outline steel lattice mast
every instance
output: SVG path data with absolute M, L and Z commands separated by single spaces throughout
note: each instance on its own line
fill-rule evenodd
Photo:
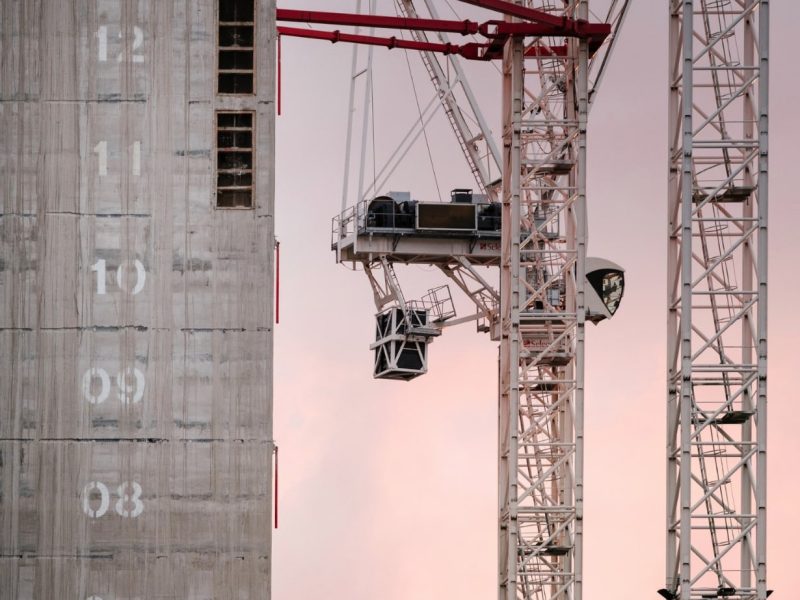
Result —
M 499 431 L 499 596 L 500 600 L 581 599 L 582 593 L 583 409 L 584 334 L 585 312 L 583 295 L 586 248 L 585 186 L 588 49 L 586 40 L 570 39 L 565 56 L 541 56 L 525 65 L 526 42 L 516 37 L 507 42 L 503 64 L 504 172 L 501 269 L 501 315 Z M 588 3 L 582 0 L 556 10 L 554 2 L 533 2 L 530 6 L 556 15 L 587 19 Z M 532 45 L 548 42 L 539 38 Z
M 684 0 L 670 2 L 670 130 L 668 304 L 668 389 L 667 554 L 666 587 L 658 592 L 665 598 L 685 600 L 720 597 L 751 600 L 764 600 L 768 594 L 766 579 L 766 454 L 767 282 L 768 0 Z

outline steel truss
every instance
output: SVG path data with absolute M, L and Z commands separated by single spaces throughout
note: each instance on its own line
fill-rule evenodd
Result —
M 501 317 L 499 435 L 499 599 L 504 600 L 581 600 L 582 565 L 584 305 L 583 295 L 586 248 L 585 177 L 588 94 L 588 42 L 570 38 L 563 56 L 541 56 L 524 64 L 525 54 L 532 54 L 522 39 L 512 39 L 506 46 L 503 62 L 504 174 L 501 269 Z M 588 1 L 576 0 L 568 4 L 537 1 L 528 5 L 555 15 L 588 20 Z M 545 47 L 562 41 L 540 37 L 531 44 Z
M 670 164 L 669 179 L 667 468 L 667 550 L 666 587 L 658 592 L 665 598 L 684 600 L 723 597 L 744 600 L 763 600 L 767 597 L 766 568 L 767 252 L 768 0 L 671 0 L 670 5 Z
M 278 19 L 404 28 L 411 32 L 412 40 L 278 27 L 279 34 L 418 50 L 478 186 L 493 196 L 498 183 L 491 180 L 491 162 L 499 162 L 487 127 L 457 62 L 453 63 L 457 81 L 449 81 L 433 53 L 483 60 L 503 57 L 502 221 L 500 291 L 495 291 L 465 256 L 431 256 L 422 240 L 418 261 L 437 265 L 476 305 L 479 331 L 490 331 L 500 344 L 499 449 L 499 600 L 582 600 L 583 409 L 586 242 L 586 125 L 590 99 L 599 85 L 630 1 L 610 0 L 606 24 L 590 24 L 588 0 L 460 0 L 504 13 L 507 21 L 482 23 L 438 21 L 432 3 L 426 2 L 435 20 L 419 21 L 412 0 L 396 0 L 405 20 L 278 10 Z M 391 257 L 369 254 L 360 259 L 372 286 L 378 309 L 390 303 L 407 306 L 394 273 Z M 347 228 L 351 218 L 344 211 L 334 226 L 339 239 L 333 243 L 341 260 L 343 244 L 352 247 L 357 236 Z M 487 44 L 450 44 L 443 33 L 470 33 L 478 30 L 489 37 Z M 424 30 L 439 32 L 439 42 L 430 42 Z M 459 103 L 453 95 L 457 86 L 467 103 Z M 471 132 L 464 115 L 477 124 L 478 133 Z M 380 265 L 383 278 L 372 273 Z M 354 58 L 353 81 L 358 72 Z M 450 325 L 469 319 L 454 319 Z

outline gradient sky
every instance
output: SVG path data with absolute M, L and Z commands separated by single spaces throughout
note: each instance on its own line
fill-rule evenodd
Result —
M 370 351 L 375 310 L 366 276 L 336 264 L 330 248 L 330 218 L 340 210 L 351 49 L 347 45 L 287 38 L 283 42 L 283 115 L 278 117 L 276 231 L 281 244 L 281 323 L 276 327 L 275 436 L 280 448 L 280 528 L 274 534 L 274 595 L 275 599 L 380 600 L 484 599 L 496 597 L 496 400 L 497 345 L 469 324 L 447 330 L 430 348 L 429 373 L 409 383 L 373 380 Z M 667 173 L 667 1 L 635 0 L 611 66 L 591 114 L 589 130 L 589 254 L 611 259 L 626 267 L 627 293 L 614 321 L 587 327 L 586 441 L 585 597 L 590 599 L 643 600 L 664 585 L 665 506 L 666 177 Z M 800 453 L 800 399 L 793 381 L 800 332 L 798 251 L 797 142 L 800 138 L 800 72 L 790 50 L 796 47 L 800 3 L 775 1 L 772 5 L 769 359 L 769 462 L 768 581 L 776 600 L 795 600 L 800 584 L 796 558 L 800 527 L 795 511 L 800 497 L 797 458 Z M 380 162 L 417 113 L 403 51 L 375 50 L 376 153 Z M 428 133 L 441 191 L 474 184 L 447 124 L 440 117 Z M 388 188 L 411 191 L 418 199 L 435 200 L 437 194 L 425 146 L 419 143 Z M 492 65 L 478 64 L 469 71 L 487 117 L 495 125 L 499 121 L 500 79 Z M 417 297 L 445 278 L 425 267 L 398 269 L 407 297 Z M 352 11 L 353 1 L 282 0 L 285 7 Z M 427 102 L 432 91 L 416 56 L 409 55 L 421 102 Z M 380 14 L 395 14 L 392 0 L 378 0 Z

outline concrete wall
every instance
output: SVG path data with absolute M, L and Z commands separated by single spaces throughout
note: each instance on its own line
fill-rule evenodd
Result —
M 0 594 L 1 598 L 86 600 L 269 598 L 271 552 L 274 100 L 274 0 L 257 0 L 256 95 L 224 98 L 215 96 L 216 0 L 4 0 L 0 5 L 0 486 Z M 256 206 L 253 210 L 214 209 L 214 110 L 228 108 L 256 111 Z

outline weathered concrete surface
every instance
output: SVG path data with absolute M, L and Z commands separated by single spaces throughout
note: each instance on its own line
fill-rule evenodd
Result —
M 257 0 L 257 95 L 242 97 L 215 97 L 216 0 L 11 0 L 0 3 L 0 400 L 0 597 L 21 599 L 84 598 L 269 599 L 271 549 L 274 104 L 274 0 Z M 256 207 L 252 210 L 214 209 L 214 113 L 221 108 L 256 111 Z

